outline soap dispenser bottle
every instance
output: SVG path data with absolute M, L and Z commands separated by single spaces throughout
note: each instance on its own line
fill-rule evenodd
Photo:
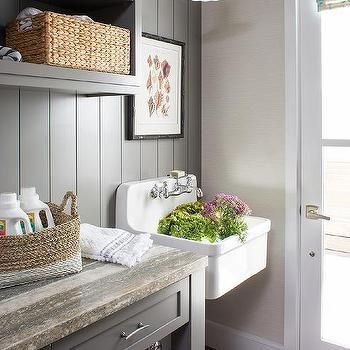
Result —
M 24 211 L 20 208 L 20 204 L 17 198 L 16 193 L 0 193 L 0 236 L 8 236 L 21 235 L 24 233 L 32 233 L 33 231 L 28 217 Z
M 33 232 L 42 230 L 44 228 L 42 220 L 40 216 L 40 212 L 44 212 L 46 217 L 47 225 L 48 228 L 55 226 L 52 214 L 47 204 L 43 202 L 39 199 L 39 195 L 36 192 L 36 187 L 30 187 L 28 188 L 22 188 L 20 198 L 20 205 L 21 207 L 27 215 L 30 221 L 33 231 Z

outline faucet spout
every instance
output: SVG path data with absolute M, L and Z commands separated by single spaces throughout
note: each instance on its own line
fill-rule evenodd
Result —
M 163 181 L 163 183 L 155 184 L 151 190 L 150 195 L 152 199 L 162 198 L 167 199 L 170 197 L 180 196 L 180 195 L 188 193 L 188 194 L 195 190 L 198 198 L 202 198 L 203 194 L 200 188 L 195 188 L 192 177 L 193 176 L 187 176 L 182 178 L 186 179 L 186 183 L 180 183 L 179 178 L 177 178 L 173 186 L 172 190 L 169 189 L 168 181 Z

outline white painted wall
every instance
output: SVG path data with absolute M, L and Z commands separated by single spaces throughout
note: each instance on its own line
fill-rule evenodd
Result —
M 202 97 L 203 122 L 202 129 L 202 179 L 204 191 L 208 197 L 216 192 L 223 191 L 236 193 L 249 203 L 255 214 L 270 218 L 273 224 L 269 242 L 268 268 L 219 300 L 207 303 L 207 318 L 211 321 L 222 325 L 226 328 L 264 339 L 275 344 L 283 344 L 284 304 L 284 239 L 285 165 L 284 60 L 284 8 L 282 0 L 222 0 L 218 2 L 203 4 L 202 13 L 203 86 Z

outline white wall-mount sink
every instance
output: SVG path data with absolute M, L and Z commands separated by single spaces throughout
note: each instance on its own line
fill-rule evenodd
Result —
M 117 193 L 117 204 L 116 213 L 117 227 L 136 233 L 145 232 L 150 232 L 155 243 L 197 253 L 208 256 L 208 265 L 206 273 L 206 299 L 217 299 L 266 267 L 267 255 L 267 240 L 271 225 L 270 220 L 264 218 L 249 216 L 245 218 L 248 226 L 247 239 L 245 243 L 240 242 L 237 236 L 231 236 L 220 242 L 214 244 L 194 241 L 158 234 L 157 229 L 159 220 L 180 204 L 196 201 L 196 192 L 188 193 L 173 197 L 152 199 L 150 195 L 151 190 L 156 183 L 161 183 L 166 180 L 171 185 L 176 180 L 168 178 L 162 178 L 126 183 L 119 186 Z M 197 182 L 193 176 L 195 187 Z

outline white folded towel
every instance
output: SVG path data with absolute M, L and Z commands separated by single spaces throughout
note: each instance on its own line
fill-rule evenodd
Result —
M 0 44 L 0 60 L 6 60 L 18 62 L 22 60 L 22 55 L 17 51 L 11 48 L 2 46 Z
M 150 249 L 153 243 L 150 234 L 135 234 L 119 229 L 101 228 L 88 224 L 81 224 L 80 233 L 80 239 L 82 255 L 84 257 L 96 260 L 122 264 L 126 266 L 131 267 L 138 263 L 146 251 Z
M 90 22 L 94 22 L 94 20 L 90 17 L 86 15 L 74 15 L 73 17 L 80 20 Z
M 42 13 L 42 11 L 38 9 L 31 7 L 29 7 L 24 9 L 17 15 L 16 19 L 20 21 L 23 20 L 25 20 L 34 16 L 40 13 Z
M 19 30 L 22 32 L 27 31 L 32 29 L 32 17 L 41 13 L 42 13 L 42 11 L 38 9 L 31 7 L 29 7 L 24 9 L 18 14 L 16 18 L 19 23 Z M 71 17 L 84 21 L 93 22 L 93 19 L 86 15 L 75 15 Z

